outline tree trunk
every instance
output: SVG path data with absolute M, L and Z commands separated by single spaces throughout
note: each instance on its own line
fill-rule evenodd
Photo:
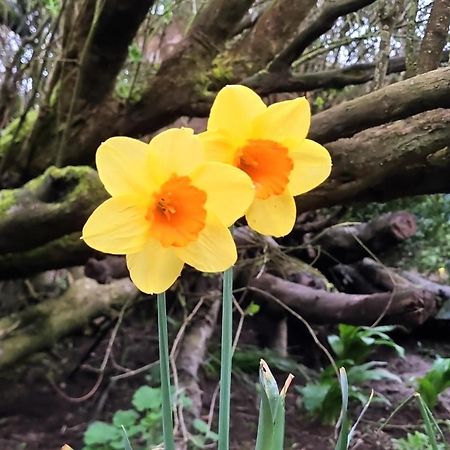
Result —
M 418 73 L 424 73 L 438 68 L 443 50 L 447 42 L 448 33 L 450 24 L 450 0 L 434 0 L 424 37 L 422 41 L 418 58 L 417 67 Z

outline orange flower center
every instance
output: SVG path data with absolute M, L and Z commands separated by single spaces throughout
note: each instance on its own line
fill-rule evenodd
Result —
M 195 240 L 205 225 L 206 215 L 205 205 L 207 197 L 205 192 L 192 185 L 189 177 L 185 176 L 173 176 L 163 184 L 158 192 L 154 194 L 153 201 L 146 214 L 146 218 L 150 223 L 150 234 L 161 243 L 162 246 L 167 247 L 171 246 L 182 247 Z
M 236 156 L 235 165 L 248 174 L 252 179 L 255 185 L 257 198 L 265 199 L 273 195 L 278 195 L 283 193 L 289 181 L 289 176 L 293 168 L 293 162 L 289 155 L 288 149 L 279 143 L 268 140 L 256 139 L 252 139 L 247 141 L 246 145 L 239 150 Z

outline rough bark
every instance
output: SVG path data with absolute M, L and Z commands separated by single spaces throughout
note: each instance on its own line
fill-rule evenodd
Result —
M 334 226 L 326 229 L 308 241 L 308 251 L 297 251 L 297 255 L 303 260 L 308 259 L 314 261 L 314 265 L 322 270 L 337 264 L 348 264 L 359 260 L 368 255 L 368 250 L 378 255 L 390 249 L 399 243 L 413 236 L 417 231 L 415 216 L 405 211 L 384 214 L 365 223 Z
M 71 288 L 58 298 L 47 300 L 8 317 L 0 319 L 0 370 L 4 369 L 34 353 L 48 349 L 63 337 L 84 326 L 92 319 L 104 314 L 108 315 L 112 312 L 112 308 L 121 306 L 128 300 L 137 296 L 138 291 L 129 280 L 116 281 L 108 285 L 99 285 L 93 280 L 84 278 L 75 281 Z
M 265 293 L 270 294 L 312 323 L 321 324 L 347 323 L 357 325 L 371 325 L 383 315 L 383 323 L 388 323 L 402 325 L 409 327 L 415 327 L 423 323 L 436 312 L 437 303 L 435 297 L 428 292 L 420 289 L 400 289 L 395 292 L 380 293 L 365 295 L 355 295 L 318 290 L 287 281 L 269 274 L 264 274 L 249 285 L 250 289 L 255 288 L 254 294 L 258 301 L 263 301 L 266 307 L 270 305 L 274 312 L 280 313 L 284 309 Z
M 450 23 L 450 0 L 434 0 L 424 37 L 422 41 L 418 58 L 417 67 L 418 73 L 424 73 L 437 68 L 439 65 L 442 53 L 447 41 Z
M 437 108 L 450 108 L 450 66 L 392 84 L 377 91 L 340 104 L 325 111 L 314 115 L 309 135 L 310 138 L 322 143 L 326 143 L 344 137 L 349 137 L 362 130 L 392 121 L 408 117 L 421 112 Z
M 29 182 L 19 189 L 0 191 L 0 253 L 10 253 L 33 249 L 52 240 L 73 232 L 79 231 L 92 211 L 107 195 L 100 182 L 96 171 L 88 167 L 68 167 L 61 169 L 51 167 L 41 176 Z
M 402 120 L 363 131 L 348 139 L 342 139 L 326 145 L 332 155 L 333 163 L 333 171 L 329 180 L 313 191 L 297 198 L 297 206 L 300 211 L 339 204 L 348 204 L 361 201 L 385 201 L 407 195 L 426 194 L 450 191 L 450 179 L 448 175 L 450 168 L 450 156 L 447 147 L 450 137 L 450 109 L 436 109 Z
M 216 74 L 219 69 L 219 81 L 235 82 L 244 78 L 249 74 L 263 69 L 283 48 L 295 33 L 299 26 L 307 16 L 308 12 L 315 6 L 317 0 L 301 0 L 294 2 L 290 0 L 275 0 L 259 18 L 251 30 L 230 49 L 220 54 L 215 62 Z

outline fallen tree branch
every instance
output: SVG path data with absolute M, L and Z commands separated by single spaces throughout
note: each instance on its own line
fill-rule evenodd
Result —
M 356 325 L 370 325 L 377 321 L 379 317 L 383 315 L 383 323 L 387 323 L 413 327 L 421 325 L 436 312 L 437 303 L 435 297 L 425 290 L 417 289 L 400 289 L 394 292 L 379 293 L 364 295 L 354 295 L 314 289 L 285 280 L 269 274 L 264 274 L 249 284 L 249 289 L 253 291 L 258 302 L 264 302 L 265 307 L 269 308 L 275 313 L 279 313 L 283 309 L 269 297 L 275 297 L 312 323 L 323 324 L 333 324 L 344 323 Z
M 438 108 L 450 108 L 450 66 L 395 83 L 378 90 L 349 101 L 342 103 L 327 110 L 314 115 L 309 135 L 311 139 L 324 143 L 330 142 L 340 138 L 351 136 L 365 129 L 396 120 L 401 119 L 426 111 Z
M 383 201 L 406 196 L 444 192 L 450 192 L 450 179 L 448 175 L 450 168 L 450 154 L 447 147 L 450 140 L 450 109 L 438 109 L 422 113 L 406 119 L 383 125 L 363 131 L 347 139 L 342 139 L 326 145 L 332 156 L 333 170 L 330 179 L 314 190 L 297 198 L 297 207 L 300 212 L 326 206 L 341 205 L 364 201 Z
M 84 326 L 97 316 L 111 313 L 113 308 L 122 306 L 128 299 L 137 297 L 138 291 L 128 279 L 119 280 L 107 285 L 99 285 L 93 280 L 83 278 L 75 281 L 68 291 L 59 297 L 44 301 L 34 306 L 29 307 L 19 313 L 0 319 L 0 371 L 32 354 L 49 348 L 63 337 Z
M 152 0 L 129 0 L 125 2 L 118 0 L 105 0 L 96 25 L 83 67 L 81 66 L 79 99 L 87 102 L 96 104 L 112 92 L 117 77 L 128 55 L 128 48 L 151 7 L 156 2 Z M 87 11 L 78 18 L 78 23 L 75 27 L 75 33 L 71 42 L 71 47 L 67 49 L 67 58 L 71 58 L 76 60 L 76 56 L 81 53 L 82 44 L 89 34 L 90 23 L 93 19 L 95 1 L 91 1 L 91 11 Z M 67 86 L 72 87 L 70 79 L 65 79 L 63 89 Z

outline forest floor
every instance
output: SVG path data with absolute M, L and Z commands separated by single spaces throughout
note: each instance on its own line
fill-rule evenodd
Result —
M 63 443 L 68 443 L 76 450 L 81 450 L 83 446 L 83 434 L 91 420 L 110 421 L 113 413 L 119 409 L 129 409 L 133 393 L 137 388 L 149 382 L 149 374 L 130 376 L 111 384 L 108 380 L 118 373 L 122 364 L 136 369 L 157 358 L 157 344 L 154 325 L 150 328 L 143 312 L 139 310 L 124 322 L 113 348 L 112 357 L 103 376 L 103 382 L 89 394 L 99 377 L 94 368 L 100 367 L 108 342 L 107 332 L 98 345 L 93 345 L 98 339 L 98 332 L 76 336 L 60 344 L 48 354 L 36 356 L 25 365 L 3 374 L 0 379 L 0 450 L 58 450 Z M 424 340 L 419 342 L 416 337 L 406 337 L 400 342 L 406 349 L 406 355 L 404 359 L 389 353 L 380 355 L 388 362 L 388 369 L 402 378 L 403 384 L 391 380 L 374 383 L 370 386 L 389 400 L 389 405 L 377 403 L 372 404 L 360 424 L 355 437 L 356 448 L 363 450 L 393 450 L 392 437 L 404 437 L 407 432 L 421 429 L 422 423 L 417 405 L 411 401 L 396 414 L 382 431 L 378 430 L 383 419 L 387 418 L 396 406 L 413 393 L 412 379 L 425 373 L 430 367 L 435 355 L 450 356 L 450 342 Z M 233 383 L 232 408 L 232 450 L 249 450 L 254 447 L 254 438 L 256 433 L 258 400 L 255 387 L 257 380 L 255 367 L 255 376 L 235 376 Z M 307 416 L 297 405 L 298 394 L 292 386 L 287 399 L 286 449 L 319 450 L 331 450 L 335 441 L 335 428 L 323 425 Z M 203 370 L 200 384 L 203 390 L 204 418 L 207 418 L 212 397 L 217 385 L 217 378 Z M 443 393 L 435 417 L 444 420 L 450 418 L 450 394 Z M 244 335 L 252 330 L 243 332 L 242 341 L 252 340 Z M 357 417 L 360 408 L 356 408 L 352 417 Z M 277 374 L 281 382 L 286 374 Z

